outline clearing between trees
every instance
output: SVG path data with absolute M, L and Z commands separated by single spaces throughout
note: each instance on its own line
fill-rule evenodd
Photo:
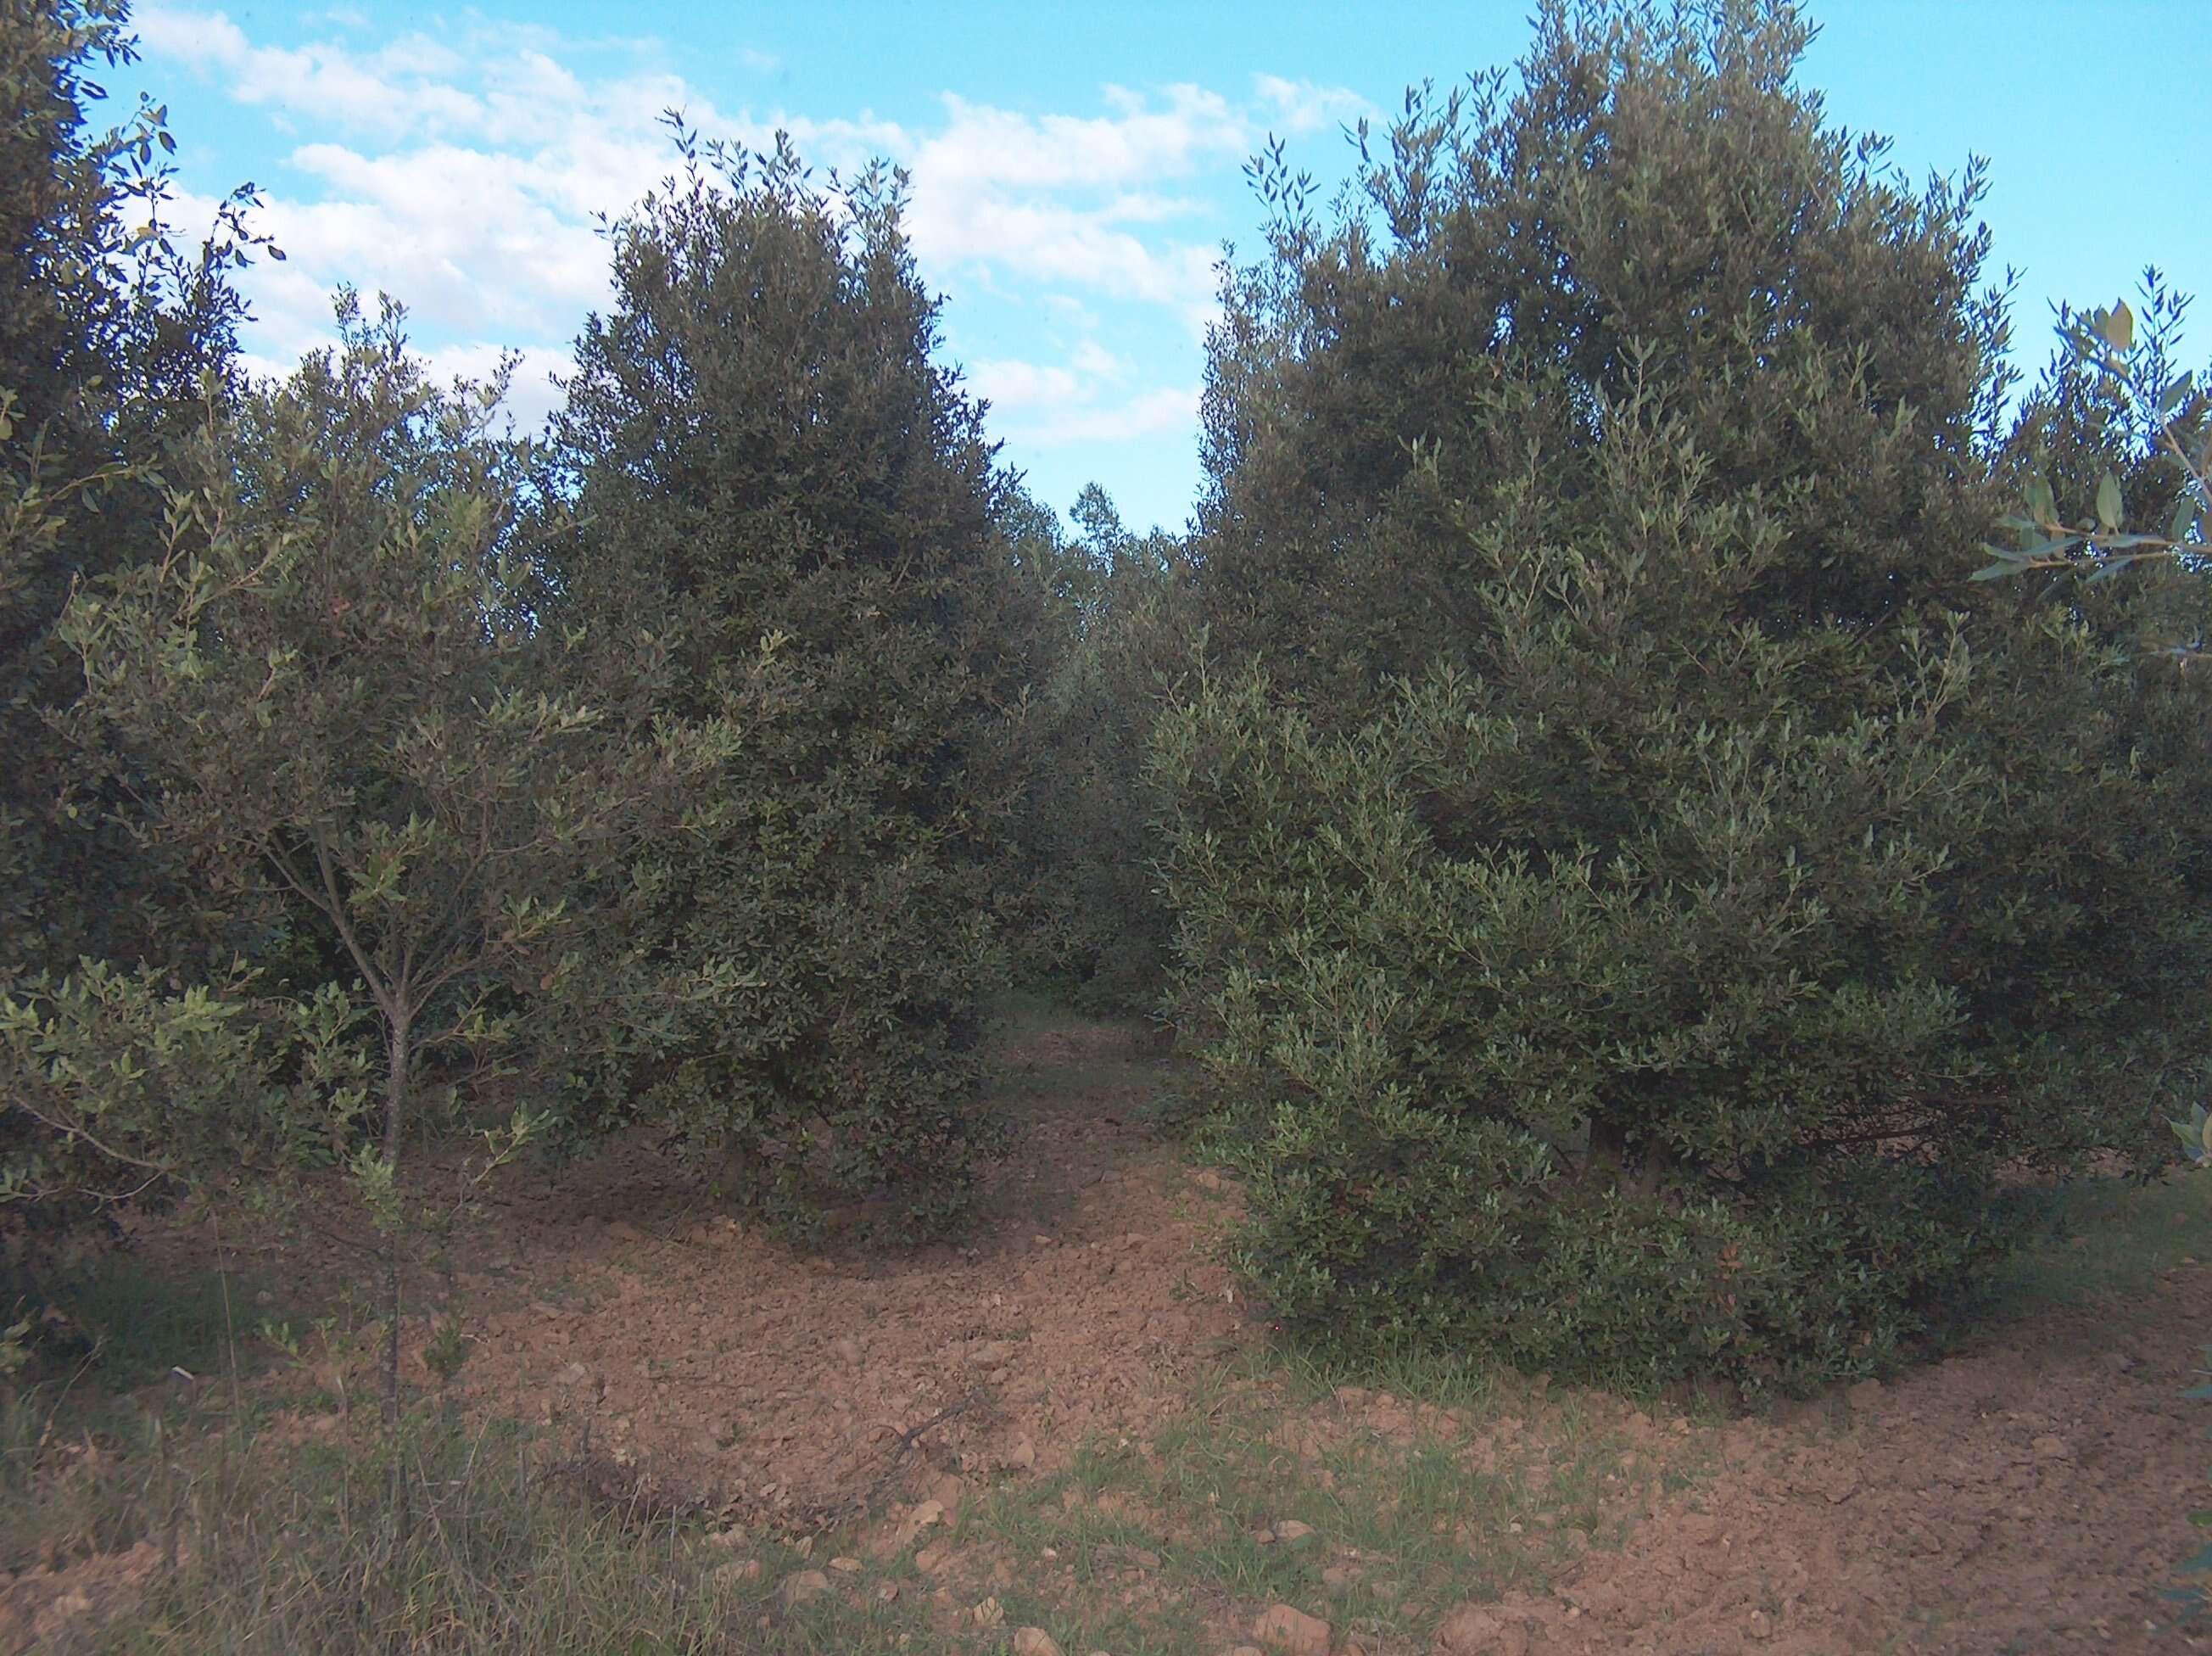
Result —
M 2009 1288 L 2019 1311 L 1917 1373 L 1746 1416 L 1698 1398 L 1650 1405 L 1428 1359 L 1352 1383 L 1273 1341 L 1215 1255 L 1239 1193 L 1147 1125 L 1164 1066 L 1139 1032 L 1080 1023 L 1018 1032 L 1002 1070 L 1016 1137 L 969 1243 L 907 1255 L 801 1256 L 730 1220 L 644 1142 L 567 1171 L 515 1171 L 459 1248 L 439 1311 L 409 1342 L 410 1380 L 436 1391 L 432 1327 L 466 1328 L 473 1346 L 446 1389 L 461 1465 L 423 1476 L 423 1525 L 451 1537 L 442 1592 L 584 1643 L 594 1614 L 629 1616 L 628 1649 L 1038 1652 L 1971 1652 L 2200 1647 L 2184 1632 L 2154 1640 L 2201 1460 L 2201 1409 L 2183 1400 L 2212 1306 L 2212 1274 L 2197 1260 L 2212 1181 L 2085 1197 L 2075 1236 L 2030 1257 Z M 348 1272 L 343 1247 L 240 1257 L 202 1229 L 143 1236 L 140 1270 L 204 1282 L 221 1264 L 236 1336 L 209 1372 L 156 1381 L 70 1434 L 10 1433 L 10 1557 L 40 1557 L 0 1587 L 0 1649 L 270 1647 L 338 1583 L 317 1577 L 309 1513 L 331 1522 L 331 1452 L 374 1434 L 373 1318 L 366 1307 L 290 1342 L 294 1361 L 250 1364 L 256 1319 L 324 1304 Z M 384 1630 L 394 1648 L 475 1647 L 421 1592 Z M 506 1459 L 518 1486 L 568 1516 L 491 1541 Z M 240 1568 L 240 1498 L 268 1525 L 258 1568 Z M 220 1443 L 260 1472 L 217 1471 L 203 1452 Z

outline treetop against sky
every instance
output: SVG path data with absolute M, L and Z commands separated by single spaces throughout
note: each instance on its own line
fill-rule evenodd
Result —
M 289 255 L 245 278 L 258 319 L 246 342 L 256 365 L 276 369 L 332 336 L 330 291 L 341 283 L 390 292 L 412 309 L 416 342 L 445 370 L 483 374 L 506 348 L 522 354 L 513 405 L 525 421 L 543 417 L 584 316 L 609 297 L 607 253 L 594 215 L 618 215 L 674 163 L 663 112 L 678 108 L 702 133 L 763 146 L 782 128 L 811 163 L 847 171 L 881 155 L 911 173 L 910 233 L 925 280 L 945 296 L 945 347 L 992 406 L 991 428 L 1039 498 L 1065 511 L 1085 481 L 1102 481 L 1133 525 L 1182 526 L 1198 488 L 1197 405 L 1223 243 L 1253 244 L 1263 219 L 1242 169 L 1271 137 L 1328 192 L 1353 158 L 1341 129 L 1364 116 L 1386 124 L 1410 83 L 1511 62 L 1529 39 L 1522 0 L 1344 8 L 1260 3 L 928 6 L 879 0 L 672 9 L 584 0 L 493 0 L 458 10 L 389 3 L 315 8 L 146 0 L 136 12 L 146 57 L 116 88 L 165 100 L 180 141 L 186 223 L 241 178 L 262 186 L 263 223 Z M 1992 275 L 2016 268 L 2015 350 L 2029 367 L 2046 355 L 2050 302 L 2109 303 L 2154 262 L 2185 290 L 2212 286 L 2212 218 L 2197 210 L 2212 118 L 2187 71 L 2212 59 L 2212 11 L 2191 0 L 2061 4 L 2060 0 L 1831 0 L 1802 72 L 1838 124 L 1892 136 L 1895 163 L 1916 178 L 1991 159 Z

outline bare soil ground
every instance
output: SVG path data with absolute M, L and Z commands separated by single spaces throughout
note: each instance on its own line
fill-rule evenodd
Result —
M 986 1193 L 987 1221 L 965 1244 L 894 1256 L 802 1256 L 721 1215 L 645 1144 L 632 1144 L 550 1179 L 516 1180 L 502 1191 L 490 1250 L 459 1284 L 482 1342 L 465 1381 L 488 1407 L 583 1431 L 618 1460 L 650 1467 L 657 1487 L 789 1526 L 838 1516 L 909 1460 L 953 1473 L 1054 1468 L 1089 1437 L 1174 1408 L 1194 1368 L 1232 1347 L 1243 1328 L 1228 1271 L 1205 1257 L 1202 1216 L 1173 1158 L 1136 1124 L 1155 1074 L 1125 1032 L 1081 1028 L 1034 1036 L 1012 1056 L 1013 1077 L 1045 1082 L 1019 1114 L 1019 1143 Z
M 1018 1138 L 969 1244 L 902 1257 L 807 1258 L 742 1228 L 641 1144 L 556 1177 L 518 1173 L 497 1190 L 492 1221 L 469 1241 L 453 1300 L 479 1342 L 459 1383 L 473 1410 L 538 1422 L 568 1449 L 701 1515 L 699 1553 L 760 1649 L 1225 1653 L 1266 1643 L 1301 1656 L 1423 1653 L 1970 1653 L 2198 1649 L 2212 1641 L 2154 1632 L 2174 1562 L 2202 1544 L 2185 1516 L 2204 1496 L 2206 1410 L 2181 1398 L 2212 1326 L 2212 1271 L 2185 1253 L 2211 1245 L 2212 1184 L 2198 1179 L 2166 1217 L 2176 1240 L 2130 1294 L 2038 1311 L 1921 1372 L 1753 1419 L 1639 1409 L 1618 1399 L 1448 1365 L 1358 1377 L 1322 1372 L 1273 1346 L 1215 1252 L 1237 1193 L 1146 1129 L 1143 1109 L 1162 1072 L 1138 1037 L 1087 1026 L 1028 1034 L 1010 1055 Z M 0 1630 L 52 1624 L 82 1562 L 0 1580 Z

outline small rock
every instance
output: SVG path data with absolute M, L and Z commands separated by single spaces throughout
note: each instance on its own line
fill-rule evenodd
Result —
M 748 1558 L 729 1562 L 717 1568 L 713 1573 L 712 1579 L 722 1585 L 732 1587 L 750 1584 L 761 1579 L 763 1574 L 763 1567 L 759 1560 Z
M 2063 1439 L 2054 1434 L 2039 1434 L 2033 1439 L 2030 1446 L 2032 1452 L 2036 1458 L 2047 1460 L 2067 1458 L 2069 1453 L 2069 1446 Z
M 1322 1579 L 1324 1588 L 1333 1592 L 1340 1592 L 1348 1589 L 1357 1579 L 1355 1573 L 1348 1568 L 1340 1565 L 1329 1565 L 1322 1571 Z
M 1865 1411 L 1878 1405 L 1885 1388 L 1879 1380 L 1867 1379 L 1849 1387 L 1846 1395 L 1849 1403 L 1855 1411 Z
M 1116 1543 L 1108 1543 L 1097 1547 L 1095 1556 L 1100 1562 L 1109 1565 L 1156 1571 L 1162 1566 L 1161 1556 L 1152 1550 Z
M 969 1366 L 986 1369 L 1002 1367 L 1008 1363 L 1014 1354 L 1013 1348 L 1006 1342 L 996 1341 L 984 1341 L 969 1349 L 965 1360 Z
M 915 1562 L 917 1568 L 925 1574 L 933 1574 L 942 1568 L 950 1560 L 952 1549 L 947 1546 L 940 1544 L 924 1548 L 916 1554 Z
M 875 1590 L 875 1597 L 880 1602 L 887 1603 L 896 1600 L 900 1592 L 899 1583 L 890 1581 L 885 1581 L 878 1585 Z
M 589 1368 L 580 1361 L 571 1361 L 556 1373 L 552 1382 L 564 1390 L 589 1385 L 594 1377 Z
M 1437 1632 L 1437 1648 L 1450 1656 L 1526 1656 L 1530 1642 L 1527 1623 L 1523 1619 L 1510 1615 L 1497 1606 L 1462 1604 L 1448 1615 Z
M 857 1366 L 861 1362 L 863 1355 L 861 1345 L 856 1337 L 848 1335 L 840 1337 L 832 1342 L 832 1353 L 838 1360 L 848 1366 Z
M 1005 1619 L 1005 1609 L 997 1596 L 991 1596 L 985 1598 L 972 1607 L 970 1614 L 975 1625 L 980 1629 L 994 1629 L 1002 1624 Z
M 830 1559 L 828 1567 L 830 1570 L 848 1574 L 860 1573 L 865 1568 L 858 1557 L 840 1556 Z
M 1013 1656 L 1064 1656 L 1061 1647 L 1042 1628 L 1024 1627 L 1015 1630 L 1011 1647 Z
M 1270 1538 L 1288 1549 L 1295 1549 L 1310 1543 L 1317 1533 L 1309 1525 L 1297 1519 L 1280 1519 L 1273 1527 Z
M 1026 1470 L 1035 1468 L 1037 1457 L 1036 1447 L 1031 1439 L 1025 1434 L 1016 1438 L 1006 1456 L 1007 1464 L 1015 1468 Z
M 2130 1353 L 2116 1349 L 2104 1354 L 2100 1361 L 2109 1371 L 2118 1373 L 2126 1373 L 2139 1366 L 2139 1361 Z
M 1281 1656 L 1328 1656 L 1333 1644 L 1332 1624 L 1285 1604 L 1277 1604 L 1262 1613 L 1254 1623 L 1254 1636 L 1261 1645 L 1279 1653 Z
M 912 1544 L 924 1531 L 943 1521 L 945 1515 L 944 1506 L 934 1499 L 917 1503 L 890 1531 L 887 1548 L 879 1546 L 878 1551 L 897 1552 Z
M 748 1539 L 747 1532 L 742 1525 L 733 1525 L 708 1536 L 708 1544 L 728 1549 L 734 1549 L 743 1546 Z
M 778 1597 L 786 1608 L 791 1608 L 825 1594 L 831 1590 L 829 1577 L 821 1570 L 805 1570 L 786 1577 L 778 1586 Z
M 1201 1170 L 1194 1175 L 1194 1182 L 1202 1189 L 1217 1191 L 1223 1188 L 1224 1182 L 1219 1174 L 1211 1170 Z
M 1747 1618 L 1747 1633 L 1748 1637 L 1756 1641 L 1764 1641 L 1771 1638 L 1775 1631 L 1772 1617 L 1765 1610 L 1756 1610 Z

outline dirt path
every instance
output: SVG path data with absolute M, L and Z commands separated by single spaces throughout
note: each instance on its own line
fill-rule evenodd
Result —
M 2161 1284 L 2147 1318 L 2119 1332 L 2107 1308 L 2055 1314 L 1889 1386 L 1855 1387 L 1836 1421 L 1735 1425 L 1722 1434 L 1725 1470 L 1654 1513 L 1618 1555 L 1592 1555 L 1550 1601 L 1512 1607 L 1537 1648 L 1601 1651 L 1846 1653 L 1887 1649 L 1953 1653 L 2197 1648 L 2203 1641 L 2149 1634 L 2162 1609 L 2148 1596 L 2202 1541 L 2181 1516 L 2205 1496 L 2205 1409 L 2180 1398 L 2212 1324 L 2212 1274 L 2193 1267 Z
M 1140 1111 L 1161 1079 L 1158 1061 L 1126 1032 L 1085 1028 L 1027 1036 L 1011 1054 L 1017 1139 L 969 1245 L 896 1257 L 808 1258 L 745 1231 L 641 1144 L 550 1178 L 517 1174 L 468 1248 L 458 1300 L 480 1343 L 459 1384 L 479 1410 L 547 1423 L 558 1440 L 743 1525 L 772 1561 L 762 1592 L 800 1560 L 772 1538 L 819 1530 L 869 1554 L 823 1602 L 924 1616 L 945 1650 L 998 1652 L 1008 1635 L 977 1616 L 1018 1592 L 1079 1651 L 1145 1649 L 1218 1656 L 1250 1641 L 1257 1616 L 1282 1603 L 1329 1625 L 1310 1656 L 1554 1652 L 1935 1653 L 2212 1648 L 2212 1639 L 2150 1633 L 2172 1565 L 2202 1543 L 2185 1513 L 2204 1501 L 2212 1411 L 2180 1397 L 2212 1329 L 2212 1271 L 2191 1260 L 2130 1301 L 2042 1313 L 1890 1386 L 1867 1385 L 1775 1417 L 1709 1425 L 1511 1379 L 1474 1402 L 1322 1385 L 1277 1367 L 1210 1245 L 1236 1207 L 1236 1191 L 1145 1131 Z M 2212 1178 L 2185 1188 L 2176 1221 L 2212 1242 Z M 869 1537 L 836 1526 L 865 1504 L 878 1515 Z
M 969 1246 L 887 1261 L 804 1261 L 686 1202 L 665 1166 L 641 1151 L 610 1157 L 577 1181 L 514 1191 L 496 1254 L 466 1287 L 490 1309 L 469 1383 L 482 1403 L 582 1434 L 663 1484 L 710 1495 L 733 1512 L 804 1524 L 930 1473 L 1044 1475 L 1096 1434 L 1146 1430 L 1178 1409 L 1193 1373 L 1254 1333 L 1205 1245 L 1222 1206 L 1134 1121 L 1156 1073 L 1124 1035 L 1081 1029 L 1030 1038 L 1015 1056 L 1030 1101 L 1017 1150 L 991 1194 L 997 1217 Z M 1691 1434 L 1595 1398 L 1582 1409 L 1646 1457 L 1706 1464 L 1691 1488 L 1660 1496 L 1620 1551 L 1591 1551 L 1543 1597 L 1522 1596 L 1446 1625 L 1446 1643 L 1468 1651 L 1945 1652 L 2146 1647 L 2150 1592 L 2192 1545 L 2183 1514 L 2203 1487 L 2203 1424 L 2179 1396 L 2212 1324 L 2212 1273 L 2176 1272 L 2120 1336 L 2107 1309 L 2058 1312 L 1892 1386 L 1866 1385 L 1781 1422 L 1745 1422 Z
M 1030 1038 L 1012 1066 L 1024 1099 L 1017 1147 L 986 1194 L 987 1225 L 967 1245 L 891 1258 L 805 1259 L 690 1200 L 665 1162 L 640 1147 L 508 1194 L 495 1250 L 462 1284 L 483 1341 L 466 1382 L 484 1403 L 580 1432 L 674 1491 L 708 1495 L 732 1511 L 801 1522 L 847 1509 L 897 1464 L 971 1472 L 1060 1464 L 1087 1435 L 1171 1408 L 1193 1368 L 1235 1341 L 1241 1325 L 1228 1273 L 1203 1257 L 1203 1217 L 1174 1162 L 1135 1123 L 1158 1074 L 1125 1033 L 1090 1028 Z

